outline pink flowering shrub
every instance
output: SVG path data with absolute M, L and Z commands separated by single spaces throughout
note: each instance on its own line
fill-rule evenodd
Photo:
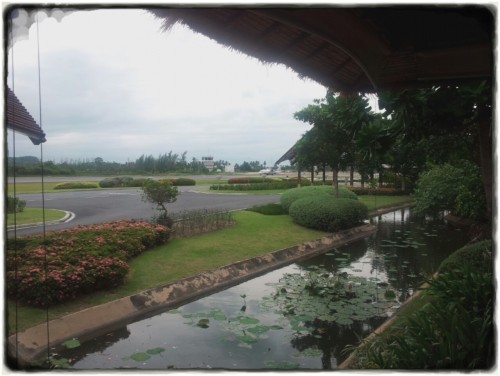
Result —
M 146 222 L 120 221 L 105 224 L 82 226 L 62 231 L 47 233 L 44 240 L 41 235 L 20 238 L 15 241 L 10 239 L 7 243 L 6 265 L 7 271 L 7 294 L 30 305 L 43 306 L 72 299 L 89 292 L 113 287 L 122 284 L 129 268 L 127 261 L 148 249 L 164 243 L 168 240 L 170 231 L 167 227 L 152 225 Z

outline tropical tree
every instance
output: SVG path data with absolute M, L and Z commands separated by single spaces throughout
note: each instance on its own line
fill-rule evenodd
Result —
M 151 203 L 155 205 L 155 209 L 160 212 L 156 219 L 157 223 L 171 227 L 173 221 L 168 215 L 166 204 L 169 203 L 175 202 L 179 193 L 177 187 L 173 186 L 171 181 L 167 180 L 160 180 L 146 179 L 142 188 L 143 191 L 142 196 L 143 201 Z
M 427 161 L 436 164 L 453 161 L 468 160 L 475 163 L 481 167 L 483 187 L 486 199 L 488 212 L 491 214 L 492 200 L 492 89 L 488 83 L 483 82 L 473 86 L 442 86 L 429 88 L 379 93 L 379 106 L 385 110 L 384 116 L 392 121 L 395 130 L 402 144 L 426 140 L 421 146 L 426 148 Z
M 317 129 L 318 137 L 328 145 L 325 149 L 325 156 L 328 164 L 331 168 L 333 172 L 333 184 L 335 191 L 338 197 L 338 171 L 347 169 L 348 166 L 354 165 L 355 140 L 360 129 L 370 124 L 373 119 L 373 114 L 370 110 L 367 99 L 358 94 L 349 95 L 345 94 L 338 95 L 328 90 L 326 97 L 320 100 L 315 100 L 314 103 L 295 113 L 294 117 L 299 120 L 310 123 Z
M 320 165 L 324 166 L 327 162 L 327 156 L 326 152 L 328 145 L 321 137 L 317 128 L 313 127 L 303 135 L 301 139 L 296 143 L 295 148 L 296 157 L 297 163 L 301 166 L 311 166 L 311 181 L 314 181 L 314 166 Z

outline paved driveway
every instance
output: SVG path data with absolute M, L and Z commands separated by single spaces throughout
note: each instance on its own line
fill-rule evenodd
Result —
M 69 211 L 75 214 L 75 218 L 66 223 L 46 225 L 46 231 L 58 230 L 86 224 L 101 223 L 124 219 L 150 219 L 155 212 L 150 203 L 143 202 L 141 198 L 141 190 L 104 190 L 100 191 L 82 191 L 49 193 L 45 193 L 45 208 Z M 188 210 L 201 209 L 213 209 L 236 210 L 264 204 L 279 202 L 279 195 L 214 194 L 209 194 L 198 191 L 204 187 L 179 187 L 181 192 L 176 202 L 167 205 L 168 211 L 172 214 Z M 19 195 L 22 200 L 26 200 L 28 207 L 38 208 L 42 207 L 42 194 Z M 16 229 L 17 236 L 42 232 L 43 227 L 37 226 L 32 228 Z M 8 236 L 12 236 L 14 231 L 8 231 Z

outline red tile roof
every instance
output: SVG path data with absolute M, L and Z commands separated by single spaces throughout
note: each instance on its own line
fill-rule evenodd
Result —
M 38 145 L 46 141 L 45 134 L 41 128 L 15 95 L 10 88 L 7 88 L 7 98 L 5 106 L 6 114 L 7 128 L 14 130 L 29 137 L 33 144 Z

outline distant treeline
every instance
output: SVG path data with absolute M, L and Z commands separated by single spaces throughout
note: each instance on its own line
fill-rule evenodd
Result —
M 112 162 L 106 162 L 102 157 L 73 160 L 63 160 L 59 162 L 51 161 L 44 161 L 43 166 L 43 171 L 44 175 L 51 175 L 70 176 L 99 174 L 97 175 L 144 174 L 183 173 L 196 174 L 206 174 L 210 172 L 203 164 L 202 161 L 195 158 L 188 160 L 186 151 L 180 155 L 171 151 L 156 157 L 152 155 L 142 155 L 134 161 L 129 161 L 124 163 Z M 42 165 L 39 158 L 32 156 L 23 156 L 14 158 L 8 157 L 8 176 L 36 176 L 42 174 Z M 243 162 L 241 165 L 235 164 L 235 172 L 256 172 L 265 167 L 265 162 L 263 165 L 257 161 Z M 219 160 L 214 162 L 214 171 L 225 171 L 225 166 L 229 165 L 228 161 Z

